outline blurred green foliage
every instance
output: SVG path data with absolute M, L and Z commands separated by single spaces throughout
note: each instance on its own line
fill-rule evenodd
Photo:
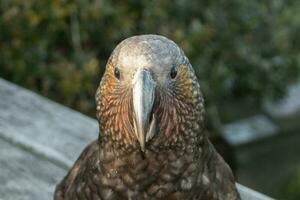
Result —
M 190 59 L 201 81 L 202 89 L 209 104 L 213 108 L 211 113 L 218 113 L 219 108 L 227 102 L 242 98 L 253 99 L 258 105 L 264 98 L 277 97 L 283 94 L 288 84 L 297 79 L 299 74 L 300 58 L 300 11 L 300 2 L 296 0 L 281 0 L 267 1 L 253 0 L 249 1 L 231 0 L 207 1 L 209 0 L 191 1 L 178 0 L 174 1 L 150 1 L 128 0 L 123 1 L 87 0 L 70 1 L 66 0 L 0 0 L 0 76 L 31 89 L 85 113 L 94 115 L 94 94 L 109 55 L 118 42 L 130 36 L 138 34 L 153 33 L 165 35 L 179 44 Z M 219 114 L 212 114 L 215 119 Z
M 299 200 L 300 198 L 300 166 L 288 179 L 286 183 L 283 188 L 281 195 L 282 197 L 280 198 L 284 199 L 295 200 Z

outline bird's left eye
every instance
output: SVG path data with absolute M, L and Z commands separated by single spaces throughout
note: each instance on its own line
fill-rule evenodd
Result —
M 177 68 L 176 67 L 172 67 L 170 74 L 170 76 L 173 80 L 176 76 L 177 74 Z
M 114 73 L 115 77 L 118 79 L 120 79 L 120 70 L 116 67 L 115 66 Z

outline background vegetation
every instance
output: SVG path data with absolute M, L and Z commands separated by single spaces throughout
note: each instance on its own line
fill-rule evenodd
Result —
M 153 33 L 165 35 L 180 45 L 186 53 L 197 72 L 207 104 L 207 110 L 209 126 L 212 132 L 218 132 L 221 123 L 232 118 L 232 112 L 222 112 L 228 104 L 241 100 L 252 105 L 250 109 L 259 108 L 262 102 L 267 98 L 274 98 L 282 96 L 290 83 L 298 79 L 300 71 L 300 1 L 294 0 L 279 0 L 267 1 L 253 0 L 249 1 L 235 0 L 227 0 L 211 1 L 207 0 L 191 1 L 180 0 L 170 1 L 150 1 L 128 0 L 121 1 L 107 0 L 42 0 L 0 0 L 0 76 L 44 95 L 91 116 L 95 116 L 94 93 L 103 73 L 106 62 L 111 52 L 118 43 L 127 37 L 138 34 Z
M 217 112 L 224 102 L 239 98 L 249 98 L 258 103 L 264 98 L 280 96 L 285 90 L 287 85 L 298 77 L 299 72 L 300 24 L 300 1 L 285 1 L 281 0 L 267 1 L 254 0 L 250 1 L 231 0 L 211 1 L 204 0 L 200 1 L 146 1 L 130 0 L 119 2 L 115 1 L 89 0 L 66 1 L 58 0 L 2 0 L 0 4 L 0 73 L 2 77 L 31 89 L 83 112 L 94 115 L 94 92 L 104 70 L 106 60 L 117 43 L 126 38 L 133 35 L 147 33 L 155 33 L 164 35 L 174 40 L 183 48 L 196 70 L 206 97 L 211 105 L 215 106 Z

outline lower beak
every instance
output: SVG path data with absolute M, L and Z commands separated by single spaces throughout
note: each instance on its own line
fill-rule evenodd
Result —
M 145 69 L 140 69 L 134 74 L 133 85 L 133 98 L 134 118 L 134 122 L 135 134 L 140 144 L 141 150 L 145 152 L 145 145 L 146 141 L 150 139 L 154 134 L 154 125 L 155 121 L 152 111 L 153 106 L 155 97 L 155 90 L 156 84 L 153 80 L 151 72 Z M 151 117 L 153 119 L 150 121 Z

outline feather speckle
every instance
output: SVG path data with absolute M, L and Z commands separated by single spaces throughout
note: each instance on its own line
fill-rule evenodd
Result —
M 240 199 L 236 189 L 233 176 L 229 167 L 214 149 L 204 132 L 204 102 L 197 79 L 191 65 L 181 49 L 172 41 L 162 36 L 154 35 L 143 35 L 129 38 L 120 43 L 113 52 L 107 63 L 106 70 L 95 96 L 97 116 L 99 123 L 100 134 L 98 140 L 87 146 L 66 176 L 57 186 L 54 197 L 55 200 L 72 199 L 96 199 L 107 200 L 130 199 L 189 199 L 206 200 L 223 199 L 236 200 Z M 133 92 L 133 84 L 138 84 L 131 79 L 142 70 L 146 71 L 150 79 L 140 74 L 141 79 L 137 82 L 142 84 L 135 88 L 142 90 L 145 86 L 155 97 L 152 108 L 146 107 L 145 113 L 139 112 L 143 123 L 140 129 L 135 128 L 137 115 L 134 111 L 135 105 L 142 106 L 150 100 L 144 98 L 144 92 Z M 115 70 L 118 66 L 118 73 L 116 78 Z M 143 83 L 149 83 L 152 87 L 145 85 Z M 144 134 L 149 134 L 144 137 L 138 138 Z M 134 99 L 135 94 L 141 95 Z M 141 142 L 145 142 L 142 149 Z M 145 107 L 139 107 L 142 111 Z M 151 112 L 148 116 L 146 112 Z

